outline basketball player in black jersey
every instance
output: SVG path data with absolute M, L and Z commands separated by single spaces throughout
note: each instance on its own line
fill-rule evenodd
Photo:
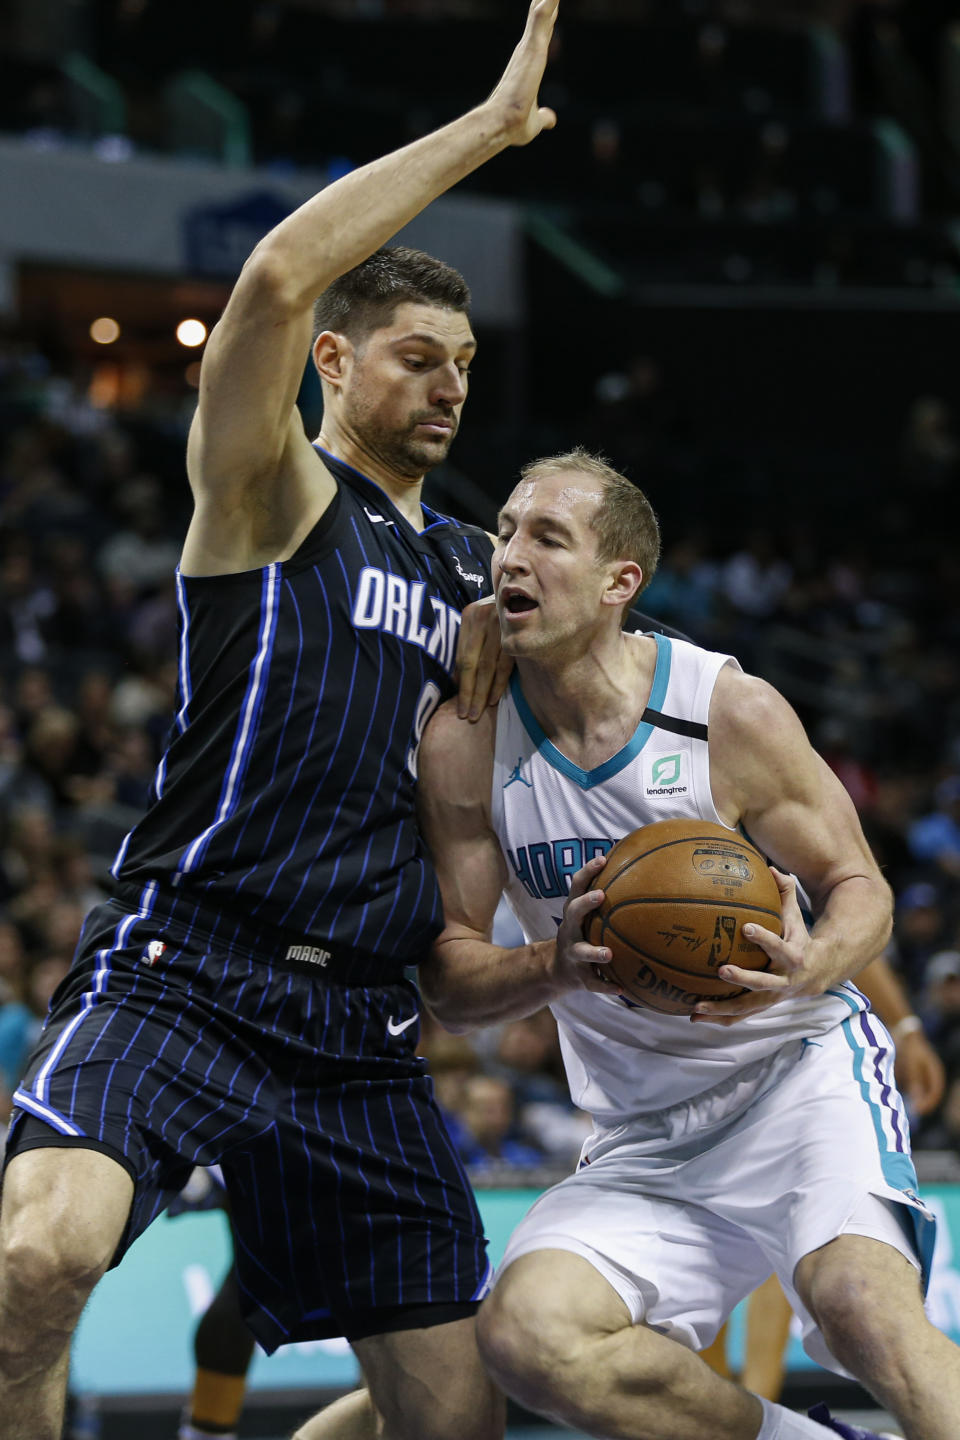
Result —
M 445 456 L 458 427 L 474 345 L 464 282 L 446 267 L 417 253 L 377 250 L 431 200 L 508 146 L 526 144 L 556 120 L 537 100 L 558 0 L 533 0 L 521 40 L 490 98 L 438 132 L 337 181 L 286 219 L 255 248 L 207 345 L 187 460 L 195 507 L 176 580 L 181 621 L 178 707 L 150 809 L 117 854 L 114 898 L 89 914 L 73 966 L 15 1097 L 0 1223 L 0 1438 L 53 1440 L 60 1435 L 71 1333 L 92 1286 L 181 1187 L 193 1166 L 220 1164 L 229 1194 L 244 1317 L 263 1347 L 343 1333 L 359 1356 L 366 1386 L 305 1424 L 300 1439 L 496 1440 L 503 1410 L 477 1359 L 472 1321 L 489 1269 L 479 1215 L 415 1053 L 419 999 L 404 970 L 422 958 L 442 923 L 437 881 L 416 829 L 413 796 L 419 738 L 433 708 L 451 692 L 461 610 L 489 588 L 489 540 L 421 506 L 421 478 Z M 318 444 L 307 441 L 294 402 L 311 345 L 311 310 L 319 293 L 319 333 L 312 347 L 326 400 Z

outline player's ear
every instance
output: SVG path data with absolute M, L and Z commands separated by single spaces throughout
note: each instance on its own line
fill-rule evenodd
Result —
M 338 388 L 342 381 L 345 360 L 352 354 L 352 347 L 347 337 L 341 333 L 327 330 L 320 333 L 314 342 L 312 351 L 314 362 L 321 380 Z
M 619 606 L 631 604 L 641 588 L 643 580 L 643 571 L 635 561 L 620 561 L 611 566 L 609 582 L 604 598 L 604 603 Z

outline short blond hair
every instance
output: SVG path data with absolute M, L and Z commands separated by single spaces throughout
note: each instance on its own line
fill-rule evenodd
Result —
M 598 538 L 597 555 L 601 562 L 623 559 L 636 562 L 644 574 L 638 595 L 653 578 L 660 557 L 660 531 L 656 515 L 647 497 L 633 482 L 612 467 L 604 457 L 578 446 L 566 452 L 533 460 L 521 469 L 521 480 L 534 483 L 551 475 L 585 475 L 600 482 L 601 496 L 590 523 Z

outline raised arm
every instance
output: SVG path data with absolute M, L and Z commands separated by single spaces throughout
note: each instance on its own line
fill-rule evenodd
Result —
M 701 1014 L 715 1016 L 742 1014 L 793 994 L 817 994 L 855 974 L 881 952 L 890 934 L 892 911 L 890 891 L 869 848 L 854 807 L 844 787 L 811 746 L 798 718 L 784 698 L 765 682 L 727 667 L 719 675 L 710 710 L 711 781 L 718 811 L 727 824 L 741 825 L 778 868 L 788 924 L 782 941 L 768 931 L 751 935 L 772 958 L 771 971 L 754 973 L 724 966 L 720 974 L 757 992 L 735 1001 L 697 1006 Z M 810 897 L 815 919 L 810 934 L 798 921 L 790 874 L 798 877 Z
M 201 370 L 199 402 L 188 446 L 188 473 L 197 508 L 184 553 L 184 569 L 194 573 L 249 568 L 290 554 L 332 499 L 333 486 L 316 463 L 293 405 L 311 345 L 312 302 L 333 280 L 370 255 L 439 195 L 508 146 L 525 144 L 556 121 L 552 111 L 539 106 L 537 98 L 559 0 L 534 0 L 528 12 L 525 30 L 496 88 L 485 101 L 442 129 L 352 173 L 319 192 L 268 234 L 254 249 L 207 344 Z
M 446 924 L 418 976 L 427 1007 L 448 1030 L 460 1032 L 533 1013 L 567 990 L 581 987 L 610 992 L 594 975 L 593 965 L 609 962 L 609 950 L 589 945 L 582 938 L 582 920 L 599 902 L 599 894 L 590 890 L 591 877 L 604 866 L 601 856 L 574 876 L 557 938 L 508 949 L 493 944 L 490 937 L 495 912 L 507 875 L 505 859 L 489 818 L 496 711 L 488 708 L 474 725 L 458 718 L 454 700 L 440 707 L 427 728 L 418 758 L 418 799 L 421 828 L 431 850 L 439 878 Z

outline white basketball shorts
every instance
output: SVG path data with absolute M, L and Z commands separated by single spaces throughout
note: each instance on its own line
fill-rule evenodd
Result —
M 936 1222 L 918 1197 L 904 1109 L 892 1077 L 894 1045 L 885 1029 L 870 1012 L 855 1014 L 818 1040 L 792 1042 L 780 1058 L 777 1082 L 736 1118 L 671 1151 L 642 1124 L 595 1131 L 584 1147 L 579 1171 L 541 1196 L 511 1236 L 498 1274 L 520 1256 L 541 1249 L 567 1249 L 590 1261 L 622 1298 L 634 1323 L 643 1322 L 698 1351 L 710 1343 L 734 1306 L 774 1270 L 802 1322 L 805 1349 L 815 1361 L 842 1374 L 792 1285 L 799 1259 L 844 1233 L 863 1234 L 894 1246 L 927 1278 Z

